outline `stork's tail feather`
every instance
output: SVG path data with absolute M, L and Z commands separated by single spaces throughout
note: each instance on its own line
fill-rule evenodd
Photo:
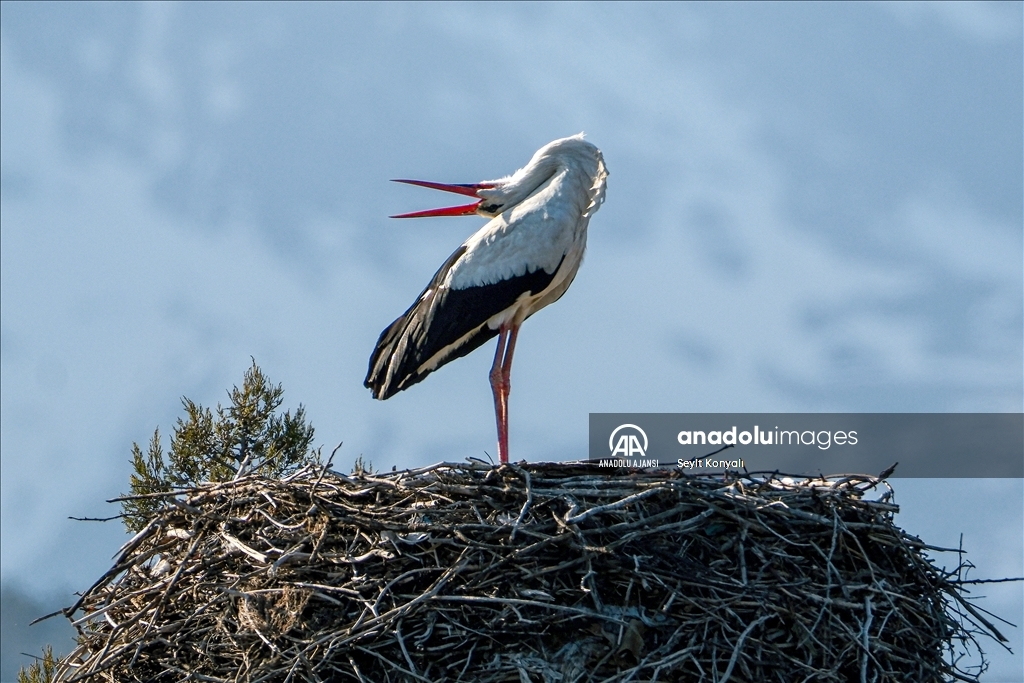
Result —
M 406 336 L 401 334 L 406 325 L 406 315 L 403 315 L 382 332 L 370 359 L 368 373 L 363 385 L 371 390 L 373 398 L 383 400 L 387 399 L 399 390 L 398 383 L 394 381 L 395 370 L 400 363 L 400 354 L 396 354 L 398 341 Z
M 481 325 L 455 339 L 439 337 L 436 330 L 428 329 L 432 302 L 428 299 L 422 299 L 383 331 L 370 358 L 368 372 L 364 385 L 371 390 L 373 398 L 385 400 L 397 393 L 421 381 L 434 370 L 451 361 L 468 354 L 496 335 L 497 331 L 489 329 L 486 325 Z

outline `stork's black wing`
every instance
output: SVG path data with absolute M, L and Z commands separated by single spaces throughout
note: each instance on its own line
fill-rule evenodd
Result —
M 363 385 L 370 388 L 374 398 L 384 400 L 422 380 L 432 371 L 453 360 L 468 354 L 498 334 L 498 330 L 491 329 L 485 324 L 489 319 L 514 305 L 521 296 L 539 293 L 550 285 L 559 269 L 550 274 L 541 269 L 495 283 L 459 289 L 441 287 L 451 269 L 467 250 L 465 244 L 451 255 L 437 272 L 428 286 L 409 309 L 382 332 L 370 359 L 368 373 Z

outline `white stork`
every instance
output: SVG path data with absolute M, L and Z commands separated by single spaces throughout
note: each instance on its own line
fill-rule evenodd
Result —
M 550 142 L 535 153 L 527 165 L 506 178 L 472 184 L 447 184 L 409 180 L 396 181 L 475 197 L 479 200 L 467 205 L 402 214 L 394 218 L 440 216 L 481 215 L 492 219 L 451 254 L 412 306 L 381 333 L 371 357 L 365 384 L 375 398 L 384 400 L 418 382 L 444 364 L 470 353 L 494 336 L 499 336 L 490 378 L 495 407 L 500 463 L 508 462 L 508 400 L 512 359 L 519 327 L 526 318 L 561 297 L 574 279 L 585 251 L 588 222 L 604 200 L 607 171 L 599 149 L 578 135 Z

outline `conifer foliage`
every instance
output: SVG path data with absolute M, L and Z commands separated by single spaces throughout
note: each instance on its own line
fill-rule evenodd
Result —
M 58 660 L 53 654 L 52 647 L 48 645 L 43 648 L 43 656 L 39 658 L 27 668 L 22 667 L 18 675 L 18 683 L 51 683 L 54 679 L 55 672 L 58 664 Z
M 283 388 L 270 382 L 254 361 L 245 374 L 241 388 L 235 386 L 229 393 L 230 404 L 225 407 L 217 404 L 215 412 L 187 398 L 181 399 L 186 415 L 177 421 L 167 453 L 163 451 L 159 429 L 155 431 L 145 452 L 136 442 L 132 450 L 133 473 L 130 478 L 130 498 L 122 500 L 123 520 L 132 532 L 141 530 L 159 506 L 165 504 L 166 497 L 138 497 L 194 487 L 200 483 L 229 481 L 246 474 L 254 474 L 277 479 L 307 464 L 320 462 L 320 450 L 311 448 L 315 429 L 305 421 L 304 408 L 300 405 L 294 413 L 278 411 L 283 401 Z

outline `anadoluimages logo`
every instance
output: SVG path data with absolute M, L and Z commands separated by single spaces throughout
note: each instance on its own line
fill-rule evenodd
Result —
M 648 438 L 643 429 L 633 424 L 623 424 L 614 429 L 609 438 L 609 448 L 612 458 L 619 457 L 623 458 L 646 457 L 646 451 L 648 447 Z M 639 439 L 642 438 L 642 447 Z

